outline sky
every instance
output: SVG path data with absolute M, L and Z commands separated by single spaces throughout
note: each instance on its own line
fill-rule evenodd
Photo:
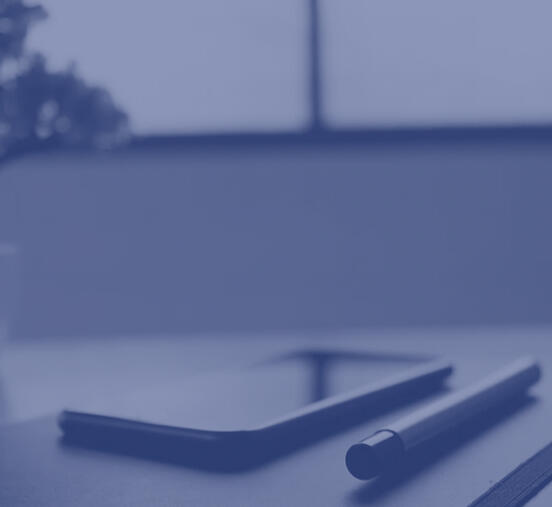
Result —
M 302 129 L 308 123 L 307 48 L 307 0 L 158 0 L 149 3 L 130 0 L 43 0 L 51 18 L 32 29 L 28 45 L 45 53 L 54 69 L 76 62 L 80 73 L 90 81 L 107 87 L 131 116 L 134 131 L 143 134 L 157 133 L 266 130 L 275 131 Z M 548 64 L 552 35 L 548 25 L 552 15 L 552 4 L 544 0 L 496 0 L 456 2 L 445 0 L 320 0 L 322 41 L 323 107 L 327 123 L 335 127 L 374 126 L 541 123 L 552 120 L 552 67 Z

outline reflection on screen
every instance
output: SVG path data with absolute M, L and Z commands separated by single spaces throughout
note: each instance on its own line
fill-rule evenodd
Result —
M 147 392 L 141 391 L 107 406 L 102 403 L 94 406 L 69 408 L 77 411 L 171 426 L 217 431 L 245 430 L 260 427 L 266 422 L 283 416 L 309 404 L 358 388 L 396 373 L 420 361 L 417 357 L 348 351 L 304 350 L 258 363 L 247 369 L 200 377 L 181 383 L 174 383 Z

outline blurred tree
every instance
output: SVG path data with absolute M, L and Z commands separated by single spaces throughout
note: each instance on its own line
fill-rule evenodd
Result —
M 127 115 L 115 105 L 109 93 L 103 88 L 88 85 L 77 75 L 73 66 L 62 72 L 53 72 L 48 70 L 44 56 L 26 51 L 25 38 L 33 22 L 46 18 L 46 11 L 40 6 L 29 6 L 22 0 L 0 0 L 0 156 L 47 146 L 82 146 L 109 147 L 123 142 L 129 135 Z

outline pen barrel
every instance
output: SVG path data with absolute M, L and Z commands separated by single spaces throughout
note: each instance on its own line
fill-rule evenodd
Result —
M 540 378 L 540 369 L 538 364 L 530 358 L 523 358 L 487 377 L 475 384 L 451 394 L 389 425 L 384 429 L 400 437 L 405 452 L 406 451 L 455 427 L 523 393 Z
M 358 443 L 350 447 L 346 455 L 346 465 L 351 474 L 360 479 L 366 480 L 392 469 L 411 449 L 476 417 L 522 394 L 540 378 L 540 369 L 537 363 L 529 358 L 522 358 L 473 385 L 451 394 L 389 425 Z

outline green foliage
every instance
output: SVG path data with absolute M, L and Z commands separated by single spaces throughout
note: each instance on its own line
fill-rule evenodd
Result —
M 48 70 L 44 56 L 26 51 L 25 38 L 33 23 L 46 17 L 44 9 L 39 6 L 28 6 L 21 0 L 0 0 L 0 156 L 47 146 L 82 146 L 109 147 L 125 141 L 129 135 L 127 115 L 116 106 L 108 92 L 102 88 L 88 85 L 76 73 L 73 66 L 62 72 L 53 72 Z
M 24 47 L 24 42 L 30 26 L 33 22 L 46 18 L 46 13 L 41 6 L 28 6 L 17 0 L 0 0 L 0 65 L 8 58 L 17 58 L 22 55 Z

